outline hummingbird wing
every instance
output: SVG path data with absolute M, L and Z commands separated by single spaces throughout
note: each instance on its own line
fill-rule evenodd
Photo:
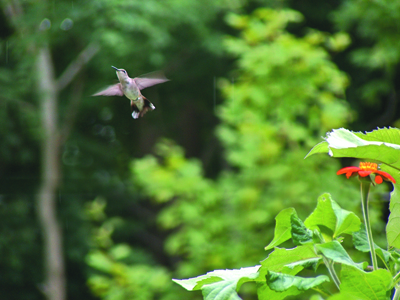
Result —
M 148 73 L 135 78 L 134 79 L 135 82 L 139 89 L 141 90 L 154 85 L 169 81 L 161 71 L 157 71 L 149 73 Z
M 93 96 L 122 96 L 124 95 L 121 84 L 120 83 L 116 83 L 118 84 L 112 85 L 101 91 L 97 93 L 92 95 Z

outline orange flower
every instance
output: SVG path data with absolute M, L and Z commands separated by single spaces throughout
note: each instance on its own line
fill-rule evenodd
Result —
M 337 173 L 337 175 L 346 174 L 346 177 L 349 178 L 358 174 L 361 177 L 366 177 L 372 174 L 375 174 L 375 183 L 380 184 L 384 181 L 382 180 L 390 181 L 394 183 L 396 183 L 395 179 L 389 174 L 385 172 L 378 170 L 378 166 L 376 163 L 366 162 L 360 162 L 360 163 L 359 167 L 351 166 L 353 167 L 347 167 L 340 169 Z

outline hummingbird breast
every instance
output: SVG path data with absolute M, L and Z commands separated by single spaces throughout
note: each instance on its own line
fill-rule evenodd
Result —
M 124 91 L 125 96 L 131 100 L 135 101 L 140 95 L 140 91 L 139 89 L 133 80 L 131 81 L 129 81 L 121 82 L 123 93 Z

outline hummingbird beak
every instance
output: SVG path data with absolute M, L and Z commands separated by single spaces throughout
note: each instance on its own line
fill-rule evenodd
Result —
M 110 66 L 113 68 L 118 71 L 119 69 L 114 66 Z

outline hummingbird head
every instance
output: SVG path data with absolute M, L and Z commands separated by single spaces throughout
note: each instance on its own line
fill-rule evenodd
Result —
M 126 71 L 127 70 L 121 69 L 119 69 L 113 66 L 112 66 L 116 71 L 117 76 L 120 81 L 124 80 L 126 81 L 129 77 Z

